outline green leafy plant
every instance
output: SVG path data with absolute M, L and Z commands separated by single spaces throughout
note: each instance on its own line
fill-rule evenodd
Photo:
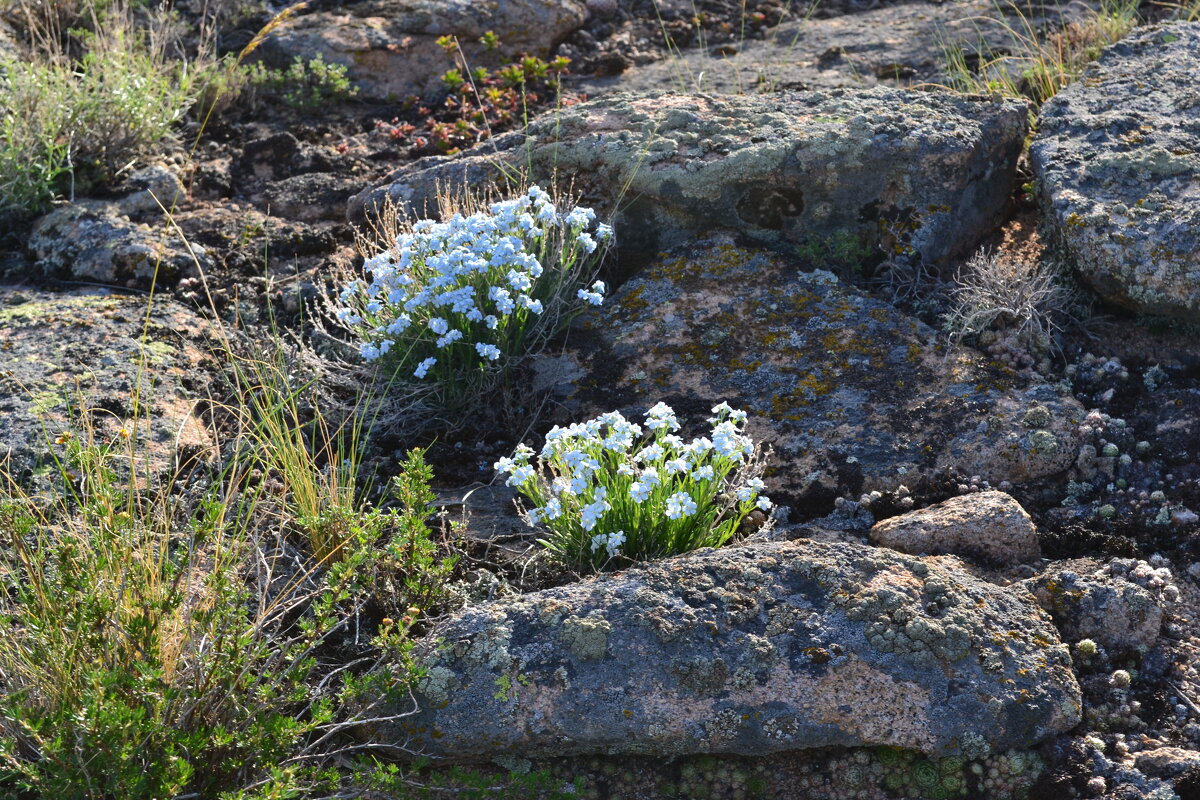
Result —
M 259 98 L 277 99 L 290 108 L 303 113 L 309 113 L 329 104 L 349 100 L 357 95 L 358 87 L 354 86 L 347 76 L 347 69 L 344 65 L 326 62 L 319 54 L 306 61 L 297 55 L 285 70 L 273 69 L 266 66 L 261 62 L 255 62 L 241 67 L 245 72 L 245 91 L 249 92 L 251 105 L 255 105 Z
M 614 412 L 565 428 L 555 427 L 548 435 L 535 467 L 533 450 L 522 444 L 512 458 L 503 458 L 494 465 L 533 505 L 525 519 L 548 533 L 540 543 L 571 568 L 598 569 L 627 560 L 647 560 L 726 543 L 739 532 L 743 521 L 754 510 L 768 511 L 773 506 L 763 492 L 761 452 L 742 431 L 747 415 L 723 403 L 713 408 L 711 437 L 699 437 L 686 444 L 675 432 L 680 426 L 672 409 L 661 402 L 647 412 L 645 426 L 652 432 L 643 439 L 643 427 Z
M 0 509 L 0 791 L 28 792 L 33 796 L 156 798 L 179 796 L 293 797 L 304 785 L 341 782 L 345 776 L 327 769 L 332 752 L 346 752 L 345 731 L 368 722 L 379 698 L 402 699 L 407 683 L 409 632 L 440 600 L 454 563 L 440 551 L 425 522 L 430 512 L 429 470 L 419 451 L 410 454 L 390 488 L 385 511 L 361 503 L 308 518 L 292 504 L 294 480 L 280 484 L 270 477 L 275 466 L 262 446 L 272 429 L 249 426 L 234 442 L 218 475 L 194 483 L 181 473 L 160 486 L 135 473 L 137 425 L 125 425 L 111 443 L 96 442 L 85 412 L 80 429 L 58 435 L 57 488 L 50 497 L 29 496 L 6 474 Z M 324 527 L 329 551 L 320 557 L 299 557 L 288 540 L 291 522 Z M 262 405 L 237 415 L 250 421 Z M 340 662 L 327 655 L 335 645 L 343 654 Z
M 416 121 L 403 121 L 398 117 L 388 122 L 381 120 L 376 123 L 377 131 L 392 138 L 443 153 L 454 153 L 488 138 L 498 131 L 509 129 L 528 118 L 530 114 L 552 103 L 564 101 L 560 79 L 568 71 L 569 59 L 560 57 L 547 61 L 536 56 L 522 55 L 507 63 L 471 67 L 455 36 L 443 36 L 436 41 L 453 60 L 454 66 L 440 76 L 448 96 L 437 100 L 410 98 L 409 106 L 416 111 Z M 489 31 L 478 40 L 487 54 L 496 53 L 501 42 L 494 32 Z

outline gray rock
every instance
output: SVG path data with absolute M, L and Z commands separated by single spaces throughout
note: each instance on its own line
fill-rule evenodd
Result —
M 24 55 L 25 49 L 20 41 L 20 37 L 8 21 L 0 17 L 0 61 L 7 60 L 19 60 Z
M 544 757 L 591 753 L 661 755 L 723 752 L 751 755 L 836 745 L 893 745 L 932 754 L 981 754 L 1027 745 L 1077 724 L 1081 699 L 1067 652 L 1047 618 L 1026 594 L 983 583 L 949 561 L 915 558 L 864 546 L 796 541 L 705 550 L 576 584 L 468 609 L 438 625 L 416 648 L 417 663 L 426 670 L 415 692 L 418 713 L 373 730 L 374 741 L 391 741 L 453 760 L 483 759 L 507 753 Z
M 209 266 L 204 247 L 197 245 L 189 246 L 166 224 L 155 227 L 134 223 L 120 213 L 116 204 L 93 202 L 66 205 L 52 211 L 37 222 L 29 239 L 28 247 L 35 257 L 35 266 L 48 278 L 63 280 L 79 280 L 126 286 L 149 287 L 154 281 L 160 286 L 196 272 L 196 259 L 203 268 Z
M 1200 752 L 1174 747 L 1162 747 L 1137 754 L 1135 761 L 1136 768 L 1147 776 L 1161 778 L 1174 778 L 1189 770 L 1200 770 Z
M 950 499 L 932 506 L 878 522 L 868 534 L 873 544 L 913 554 L 952 554 L 995 565 L 1013 565 L 1040 559 L 1040 551 L 1036 528 L 1029 515 L 1019 503 L 1009 495 L 998 491 L 986 491 Z
M 318 11 L 297 18 L 263 44 L 263 51 L 276 62 L 289 63 L 295 55 L 307 60 L 318 54 L 326 61 L 347 66 L 348 76 L 368 98 L 400 100 L 413 94 L 424 95 L 445 92 L 440 76 L 458 64 L 436 41 L 443 36 L 456 36 L 470 66 L 481 66 L 486 59 L 509 58 L 524 53 L 546 57 L 551 47 L 583 23 L 587 12 L 581 0 L 510 0 L 482 3 L 477 0 L 370 0 L 333 11 Z M 488 55 L 477 39 L 490 30 L 500 39 L 496 52 Z
M 147 314 L 147 298 L 95 293 L 56 294 L 26 290 L 20 293 L 0 290 L 0 329 L 3 333 L 4 370 L 0 372 L 0 459 L 6 472 L 21 479 L 33 477 L 39 468 L 52 465 L 52 440 L 62 431 L 77 430 L 81 406 L 104 410 L 92 415 L 97 443 L 119 442 L 118 429 L 133 430 L 135 390 L 141 393 L 136 454 L 149 460 L 138 472 L 157 476 L 192 459 L 212 457 L 215 445 L 192 400 L 204 395 L 206 377 L 217 370 L 204 342 L 214 332 L 202 318 L 172 301 L 156 297 Z
M 319 172 L 297 175 L 269 183 L 264 190 L 264 199 L 272 215 L 302 222 L 315 222 L 323 220 L 341 221 L 344 217 L 345 201 L 362 186 L 354 177 L 332 173 Z
M 1024 102 L 936 93 L 877 89 L 782 94 L 777 96 L 620 95 L 564 108 L 533 121 L 527 134 L 501 137 L 459 157 L 419 163 L 394 172 L 387 184 L 353 198 L 348 211 L 353 219 L 380 207 L 386 197 L 422 216 L 436 212 L 436 186 L 477 186 L 506 173 L 529 171 L 537 182 L 556 174 L 570 176 L 575 190 L 604 211 L 619 203 L 624 211 L 614 220 L 624 259 L 638 261 L 715 228 L 729 228 L 758 243 L 791 247 L 802 243 L 808 251 L 835 250 L 850 254 L 851 268 L 893 252 L 918 254 L 929 262 L 940 262 L 969 250 L 995 226 L 1007 201 L 1028 118 Z
M 1064 639 L 1070 642 L 1091 639 L 1117 655 L 1153 645 L 1159 634 L 1163 616 L 1162 602 L 1154 592 L 1118 576 L 1103 568 L 1086 573 L 1070 564 L 1058 566 L 1023 582 L 1046 610 L 1050 611 Z
M 164 209 L 172 213 L 184 198 L 184 188 L 178 176 L 168 168 L 160 165 L 150 165 L 134 171 L 126 178 L 125 183 L 128 193 L 116 202 L 121 213 L 127 216 L 136 216 L 140 214 L 158 214 Z
M 973 350 L 948 345 L 936 332 L 885 303 L 854 290 L 827 272 L 801 272 L 782 258 L 711 239 L 672 252 L 627 283 L 601 307 L 578 318 L 566 354 L 587 377 L 559 381 L 562 423 L 578 421 L 614 408 L 638 418 L 660 399 L 675 407 L 682 421 L 702 422 L 714 404 L 724 401 L 750 412 L 749 435 L 774 449 L 774 468 L 766 477 L 774 498 L 807 513 L 828 513 L 836 496 L 857 497 L 862 490 L 891 490 L 946 469 L 998 483 L 1021 483 L 1061 472 L 1071 465 L 1079 448 L 1078 426 L 1085 411 L 1066 391 L 1041 383 L 1024 384 Z M 1040 403 L 1050 412 L 1045 427 L 1034 429 L 1023 424 L 1027 409 Z M 558 363 L 558 375 L 573 375 Z
M 1200 131 L 1200 22 L 1142 28 L 1111 47 L 1076 81 L 1043 106 L 1031 157 L 1048 210 L 1047 219 L 1081 275 L 1102 298 L 1138 311 L 1200 320 L 1200 153 L 1197 149 Z
M 946 50 L 959 46 L 971 58 L 983 53 L 1009 53 L 1013 47 L 1011 29 L 1051 30 L 1062 23 L 1082 17 L 1087 7 L 1081 3 L 1022 5 L 1023 20 L 1004 14 L 1012 9 L 988 0 L 957 0 L 951 3 L 924 1 L 885 4 L 865 10 L 856 2 L 822 2 L 817 6 L 781 24 L 760 40 L 748 38 L 733 47 L 689 48 L 648 64 L 631 66 L 615 76 L 568 75 L 567 85 L 592 97 L 619 91 L 650 91 L 668 87 L 684 92 L 753 94 L 778 91 L 881 86 L 948 85 Z

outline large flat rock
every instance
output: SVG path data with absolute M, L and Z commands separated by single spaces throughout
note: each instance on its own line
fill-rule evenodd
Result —
M 374 741 L 391 741 L 457 761 L 507 754 L 538 757 L 594 753 L 656 755 L 731 753 L 753 755 L 835 745 L 892 745 L 931 754 L 975 756 L 1026 745 L 1075 726 L 1080 716 L 1080 693 L 1058 634 L 1030 595 L 980 581 L 949 560 L 914 558 L 867 546 L 796 541 L 705 550 L 584 582 L 468 609 L 435 627 L 415 653 L 426 674 L 415 691 L 419 712 L 373 732 Z
M 388 198 L 422 216 L 435 213 L 437 186 L 476 187 L 517 171 L 543 182 L 560 175 L 602 211 L 621 210 L 614 220 L 623 259 L 634 262 L 716 228 L 732 229 L 750 241 L 778 246 L 838 244 L 877 260 L 887 253 L 917 254 L 935 264 L 968 251 L 996 226 L 1006 204 L 1027 125 L 1027 105 L 1013 100 L 877 88 L 752 96 L 645 94 L 617 95 L 561 109 L 533 121 L 527 133 L 504 136 L 457 157 L 423 161 L 395 172 L 386 184 L 353 198 L 348 211 L 356 219 Z
M 1075 82 L 1043 106 L 1031 157 L 1048 209 L 1047 218 L 1083 279 L 1105 300 L 1142 312 L 1200 320 L 1200 83 L 1200 23 L 1180 23 L 1141 29 L 1111 47 Z
M 213 440 L 197 409 L 196 402 L 207 395 L 215 364 L 208 350 L 212 327 L 197 314 L 172 301 L 156 298 L 150 305 L 145 297 L 92 292 L 63 294 L 22 290 L 0 290 L 0 345 L 4 367 L 0 374 L 0 461 L 7 459 L 4 470 L 21 480 L 53 468 L 53 439 L 66 430 L 83 435 L 79 425 L 85 409 L 98 444 L 118 443 L 117 430 L 136 431 L 139 438 L 134 453 L 148 460 L 139 466 L 139 473 L 154 475 L 187 463 L 188 459 L 210 456 Z
M 682 421 L 705 419 L 710 407 L 723 400 L 750 413 L 749 435 L 775 450 L 767 480 L 774 498 L 827 514 L 835 497 L 894 488 L 946 470 L 991 481 L 1023 483 L 1068 469 L 1079 449 L 1078 426 L 1085 412 L 1066 390 L 1035 380 L 1026 380 L 969 349 L 949 345 L 936 331 L 842 282 L 827 271 L 800 272 L 804 263 L 710 239 L 674 251 L 647 267 L 598 308 L 578 318 L 566 355 L 542 362 L 537 388 L 551 388 L 563 402 L 563 423 L 617 408 L 638 417 L 660 399 L 675 407 Z

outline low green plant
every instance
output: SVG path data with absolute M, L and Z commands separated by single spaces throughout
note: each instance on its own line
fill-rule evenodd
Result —
M 548 534 L 539 542 L 570 568 L 595 570 L 627 560 L 647 560 L 725 544 L 738 533 L 744 520 L 753 510 L 770 511 L 772 504 L 763 491 L 761 452 L 742 431 L 747 415 L 723 403 L 713 408 L 711 437 L 699 437 L 686 444 L 675 432 L 680 427 L 672 408 L 661 402 L 648 411 L 644 425 L 651 433 L 643 439 L 643 428 L 614 411 L 586 422 L 552 429 L 534 466 L 535 451 L 521 444 L 512 457 L 499 460 L 494 467 L 534 505 L 525 514 L 527 521 Z
M 344 65 L 326 62 L 320 54 L 306 61 L 297 55 L 287 68 L 282 70 L 268 67 L 260 61 L 240 66 L 244 72 L 242 93 L 248 94 L 252 105 L 256 105 L 259 99 L 277 99 L 285 105 L 301 113 L 309 113 L 332 103 L 343 102 L 357 96 L 358 90 L 347 77 L 347 69 Z
M 797 256 L 807 265 L 813 268 L 828 270 L 848 280 L 861 279 L 865 274 L 870 263 L 878 260 L 878 250 L 864 243 L 861 236 L 850 231 L 834 231 L 827 236 L 806 236 L 796 247 Z
M 564 100 L 560 78 L 567 73 L 569 59 L 560 57 L 547 61 L 532 55 L 521 55 L 509 61 L 503 61 L 493 56 L 487 60 L 498 62 L 488 66 L 470 66 L 456 36 L 443 36 L 437 41 L 455 65 L 442 74 L 441 80 L 447 96 L 440 98 L 409 98 L 407 105 L 416 112 L 416 121 L 403 121 L 398 117 L 388 122 L 381 120 L 376 123 L 377 131 L 392 138 L 443 153 L 452 154 L 526 121 L 533 112 Z M 494 32 L 489 31 L 478 39 L 486 54 L 494 54 L 501 43 Z

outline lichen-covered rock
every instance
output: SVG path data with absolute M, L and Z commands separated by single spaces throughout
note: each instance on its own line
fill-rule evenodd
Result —
M 1021 385 L 1013 372 L 996 366 L 974 351 L 948 345 L 933 330 L 883 302 L 852 289 L 828 272 L 801 273 L 784 259 L 710 238 L 669 254 L 624 285 L 603 307 L 579 317 L 567 354 L 580 368 L 568 369 L 557 359 L 551 376 L 540 377 L 562 397 L 562 423 L 616 408 L 638 416 L 660 399 L 672 405 L 684 420 L 703 421 L 714 404 L 725 401 L 750 412 L 749 435 L 774 449 L 774 468 L 766 478 L 777 499 L 827 514 L 836 495 L 856 497 L 864 490 L 890 490 L 946 469 L 991 481 L 1020 483 L 1066 470 L 1078 451 L 1078 425 L 1085 412 L 1065 391 L 1042 383 Z M 1027 410 L 1040 405 L 1049 413 L 1038 427 L 1026 422 Z
M 684 48 L 665 59 L 631 65 L 615 74 L 601 69 L 602 75 L 581 74 L 572 63 L 571 87 L 583 89 L 590 98 L 617 91 L 651 91 L 667 87 L 710 94 L 744 94 L 776 91 L 781 88 L 821 89 L 846 87 L 948 85 L 946 50 L 960 46 L 968 58 L 1011 50 L 1013 29 L 1046 30 L 1086 17 L 1088 6 L 1082 3 L 1025 5 L 1017 18 L 1017 8 L 984 0 L 958 0 L 952 3 L 923 0 L 900 3 L 875 3 L 867 10 L 852 1 L 853 14 L 838 9 L 839 2 L 821 1 L 814 16 L 806 12 L 787 17 L 762 39 L 748 36 L 735 44 Z
M 1135 762 L 1137 769 L 1148 776 L 1162 778 L 1173 778 L 1191 770 L 1200 770 L 1200 752 L 1174 747 L 1162 747 L 1137 754 Z
M 467 609 L 435 627 L 415 652 L 424 675 L 414 690 L 419 712 L 373 731 L 375 741 L 389 741 L 455 760 L 483 759 L 510 752 L 533 758 L 588 753 L 662 755 L 701 753 L 759 754 L 833 745 L 894 745 L 934 755 L 980 755 L 1030 744 L 1078 723 L 1081 699 L 1068 654 L 1048 618 L 1027 595 L 979 581 L 952 562 L 917 558 L 859 545 L 800 541 L 705 550 L 575 584 Z
M 160 287 L 196 272 L 196 260 L 203 269 L 209 266 L 205 249 L 197 245 L 188 246 L 168 225 L 151 226 L 132 222 L 113 204 L 98 202 L 65 205 L 42 217 L 34 227 L 28 245 L 35 257 L 35 266 L 47 278 L 63 280 L 79 280 L 133 287 L 147 288 L 153 283 Z
M 132 172 L 123 183 L 124 195 L 115 202 L 121 213 L 131 217 L 145 214 L 153 216 L 165 210 L 173 213 L 184 199 L 185 191 L 179 176 L 172 170 L 161 165 L 149 165 Z
M 1163 607 L 1160 595 L 1154 588 L 1141 586 L 1114 572 L 1111 565 L 1084 574 L 1067 563 L 1022 582 L 1046 610 L 1050 611 L 1064 639 L 1072 643 L 1085 639 L 1089 639 L 1109 649 L 1113 655 L 1121 655 L 1137 649 L 1152 646 L 1159 635 L 1163 617 Z
M 1049 212 L 1047 218 L 1084 279 L 1106 300 L 1140 311 L 1200 320 L 1200 109 L 1200 23 L 1181 23 L 1140 29 L 1109 48 L 1081 77 L 1043 106 L 1031 156 Z
M 435 193 L 438 182 L 454 187 L 495 181 L 502 171 L 528 170 L 540 182 L 555 174 L 570 176 L 574 189 L 603 210 L 619 200 L 623 210 L 615 219 L 623 259 L 633 262 L 717 228 L 727 228 L 761 244 L 801 246 L 811 253 L 832 249 L 859 256 L 848 261 L 876 260 L 885 252 L 917 253 L 927 261 L 940 262 L 971 248 L 995 226 L 1007 201 L 1027 124 L 1027 107 L 1020 101 L 877 88 L 781 94 L 773 96 L 616 95 L 558 110 L 531 123 L 527 136 L 510 135 L 460 157 L 408 166 L 393 174 L 388 183 L 351 200 L 351 217 L 380 206 L 386 197 L 423 215 L 436 211 Z
M 100 410 L 90 415 L 98 443 L 118 442 L 118 429 L 133 431 L 137 413 L 137 454 L 148 459 L 138 472 L 155 475 L 191 459 L 211 456 L 213 440 L 194 403 L 207 393 L 215 365 L 204 344 L 212 330 L 198 315 L 170 300 L 155 298 L 147 314 L 147 298 L 90 292 L 68 294 L 7 290 L 0 292 L 0 338 L 4 367 L 0 374 L 0 459 L 6 472 L 26 481 L 53 465 L 52 440 L 62 431 L 77 431 L 81 407 Z
M 474 67 L 494 58 L 510 58 L 523 53 L 546 57 L 551 47 L 584 22 L 587 10 L 581 0 L 508 0 L 484 2 L 477 0 L 370 0 L 334 10 L 314 12 L 297 18 L 265 42 L 262 49 L 273 59 L 287 64 L 294 56 L 307 60 L 318 54 L 326 61 L 347 66 L 348 76 L 367 97 L 396 100 L 445 91 L 440 76 L 458 64 L 437 41 L 441 36 L 456 36 L 467 63 Z M 494 52 L 488 53 L 478 39 L 490 30 L 500 40 Z
M 993 565 L 1012 565 L 1039 559 L 1040 553 L 1036 527 L 1030 516 L 1016 500 L 1004 492 L 986 491 L 950 499 L 932 506 L 881 521 L 872 527 L 868 535 L 873 544 L 913 554 L 953 554 Z

